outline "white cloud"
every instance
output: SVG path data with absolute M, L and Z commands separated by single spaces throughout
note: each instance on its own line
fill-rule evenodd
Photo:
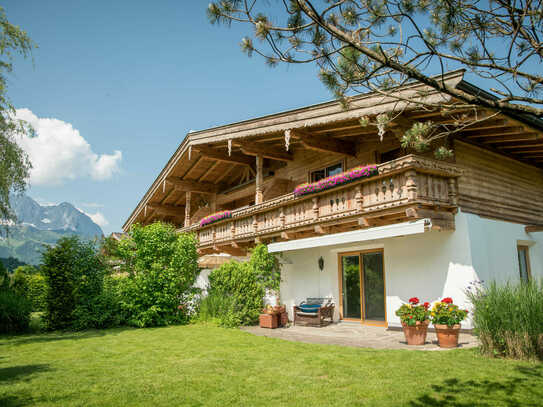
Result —
M 92 221 L 101 227 L 109 226 L 109 222 L 101 212 L 91 213 L 81 210 L 83 209 L 77 208 L 80 211 L 86 215 L 91 218 Z
M 90 177 L 95 180 L 102 180 L 109 179 L 120 170 L 119 166 L 122 159 L 122 152 L 117 150 L 110 154 L 95 154 L 90 145 L 71 124 L 55 118 L 40 118 L 28 109 L 17 109 L 15 117 L 29 123 L 35 131 L 35 136 L 25 135 L 17 141 L 28 154 L 33 167 L 30 178 L 30 185 L 59 185 L 68 180 L 72 180 L 83 177 Z

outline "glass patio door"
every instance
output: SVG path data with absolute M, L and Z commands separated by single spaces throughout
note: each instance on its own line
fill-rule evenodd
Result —
M 385 323 L 385 291 L 383 257 L 383 250 L 356 253 L 340 255 L 340 265 L 341 315 L 343 319 L 350 319 L 381 323 Z

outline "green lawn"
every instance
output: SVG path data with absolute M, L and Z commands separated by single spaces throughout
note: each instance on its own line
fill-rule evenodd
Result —
M 256 336 L 237 330 L 201 325 L 191 325 L 151 329 L 117 329 L 76 333 L 31 335 L 0 338 L 0 406 L 48 405 L 67 406 L 176 406 L 180 405 L 261 406 L 279 405 L 290 406 L 346 406 L 357 405 L 392 406 L 541 406 L 543 402 L 543 364 L 486 359 L 478 355 L 476 350 L 433 351 L 385 351 L 296 343 Z

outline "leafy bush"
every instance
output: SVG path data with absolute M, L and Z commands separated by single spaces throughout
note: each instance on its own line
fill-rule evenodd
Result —
M 485 288 L 475 284 L 468 293 L 474 308 L 473 320 L 475 331 L 481 343 L 481 351 L 485 354 L 491 356 L 501 356 L 522 359 L 533 359 L 538 357 L 543 359 L 543 286 L 541 282 L 535 282 L 499 285 L 494 282 Z
M 249 325 L 256 322 L 263 307 L 263 299 L 265 292 L 263 285 L 259 281 L 259 272 L 248 263 L 233 262 L 224 264 L 211 272 L 209 276 L 209 295 L 214 296 L 228 298 L 231 305 L 219 315 L 219 320 L 221 325 L 230 327 L 242 325 Z
M 31 308 L 30 302 L 23 296 L 19 295 L 12 290 L 0 289 L 0 333 L 15 333 L 22 332 L 27 330 L 30 322 Z
M 122 270 L 127 273 L 127 277 L 117 281 L 122 311 L 130 325 L 141 327 L 165 325 L 187 321 L 188 317 L 184 302 L 190 301 L 194 290 L 192 287 L 196 279 L 198 272 L 196 240 L 192 234 L 177 234 L 173 226 L 158 222 L 147 226 L 136 225 L 131 228 L 128 238 L 122 240 L 118 246 L 118 254 L 123 264 Z
M 45 311 L 46 307 L 47 285 L 45 278 L 42 274 L 38 273 L 39 274 L 32 274 L 27 276 L 27 285 L 28 289 L 26 297 L 28 298 L 32 305 L 32 310 L 35 312 L 41 312 Z
M 251 256 L 249 262 L 249 266 L 254 270 L 257 275 L 258 280 L 265 290 L 273 290 L 278 292 L 280 287 L 280 281 L 281 271 L 278 259 L 275 255 L 268 253 L 267 245 L 259 244 L 251 252 Z
M 82 241 L 76 236 L 59 239 L 55 247 L 49 247 L 43 254 L 43 264 L 41 268 L 47 284 L 46 307 L 44 318 L 48 329 L 76 329 L 101 328 L 114 325 L 117 320 L 116 312 L 111 303 L 112 299 L 104 294 L 103 289 L 105 273 L 105 267 L 100 256 L 97 252 L 95 245 L 91 242 Z

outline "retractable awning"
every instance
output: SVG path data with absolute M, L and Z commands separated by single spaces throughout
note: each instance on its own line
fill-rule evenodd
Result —
M 268 252 L 283 252 L 311 248 L 338 245 L 349 243 L 354 243 L 387 238 L 417 234 L 419 234 L 431 229 L 431 219 L 420 219 L 420 220 L 359 230 L 328 235 L 287 241 L 268 244 Z

